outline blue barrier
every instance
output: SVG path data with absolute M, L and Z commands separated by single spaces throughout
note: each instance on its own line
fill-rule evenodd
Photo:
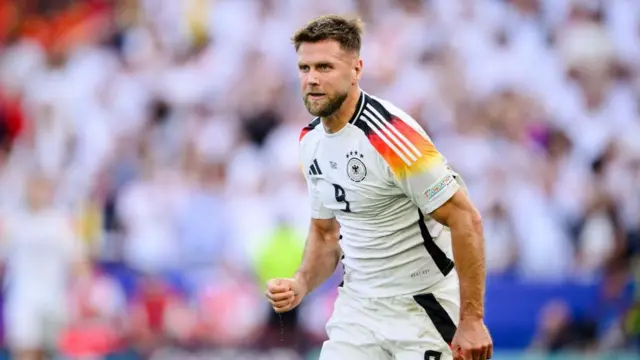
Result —
M 606 321 L 605 317 L 611 316 L 611 306 L 607 307 L 601 301 L 600 284 L 581 284 L 573 283 L 551 284 L 524 283 L 513 278 L 503 277 L 489 279 L 487 283 L 486 310 L 486 322 L 491 332 L 497 348 L 508 349 L 521 349 L 529 345 L 535 333 L 540 310 L 549 302 L 556 299 L 561 299 L 566 303 L 575 317 L 580 318 L 587 317 L 597 322 Z M 623 296 L 618 301 L 629 302 L 632 296 L 632 286 L 630 283 L 625 289 Z

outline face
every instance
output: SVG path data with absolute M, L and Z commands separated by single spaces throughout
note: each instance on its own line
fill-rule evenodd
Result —
M 49 205 L 51 203 L 54 193 L 53 195 L 54 190 L 52 181 L 43 176 L 39 175 L 35 175 L 33 178 L 29 179 L 27 187 L 27 201 L 30 207 L 34 209 L 40 209 Z
M 313 116 L 328 117 L 339 109 L 347 97 L 348 92 L 353 85 L 357 84 L 361 73 L 362 63 L 358 56 L 354 53 L 343 50 L 338 42 L 329 40 L 312 43 L 302 43 L 298 49 L 298 67 L 304 103 L 307 109 Z

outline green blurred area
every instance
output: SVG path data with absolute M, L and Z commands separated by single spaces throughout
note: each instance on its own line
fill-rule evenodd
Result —
M 254 254 L 253 265 L 263 291 L 268 280 L 274 278 L 292 277 L 299 265 L 304 251 L 304 243 L 299 240 L 304 239 L 304 235 L 296 231 L 293 227 L 282 224 L 266 237 L 261 247 Z

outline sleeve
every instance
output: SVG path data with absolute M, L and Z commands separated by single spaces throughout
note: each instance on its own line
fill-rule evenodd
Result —
M 318 190 L 313 180 L 309 178 L 303 170 L 304 177 L 307 184 L 309 200 L 311 204 L 311 217 L 315 219 L 330 219 L 335 217 L 332 211 L 324 207 Z
M 445 158 L 440 153 L 426 134 L 417 123 L 411 125 L 404 121 L 393 117 L 387 138 L 372 139 L 374 145 L 386 163 L 395 183 L 425 214 L 429 214 L 442 205 L 454 195 L 460 187 L 455 175 L 447 163 Z
M 319 191 L 316 185 L 316 181 L 310 178 L 303 161 L 301 160 L 300 165 L 301 170 L 307 185 L 309 199 L 311 207 L 311 217 L 314 219 L 330 219 L 335 217 L 332 211 L 324 207 L 321 198 Z M 304 149 L 301 143 L 300 149 L 301 158 L 304 153 Z

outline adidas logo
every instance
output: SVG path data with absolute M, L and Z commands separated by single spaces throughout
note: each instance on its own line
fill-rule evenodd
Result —
M 322 175 L 322 172 L 316 159 L 314 159 L 312 164 L 309 169 L 309 175 Z

